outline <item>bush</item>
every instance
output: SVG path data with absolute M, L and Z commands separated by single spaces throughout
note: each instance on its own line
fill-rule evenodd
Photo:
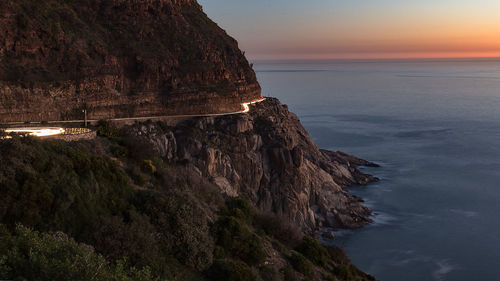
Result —
M 214 235 L 217 245 L 224 249 L 224 253 L 233 257 L 241 259 L 251 265 L 254 265 L 262 263 L 266 255 L 262 247 L 260 239 L 257 235 L 251 232 L 246 225 L 244 225 L 241 221 L 234 217 L 223 217 L 217 221 L 214 227 Z
M 361 280 L 366 281 L 377 281 L 374 277 L 363 272 L 351 264 L 345 265 L 346 264 L 342 264 L 335 267 L 334 272 L 335 273 L 337 278 L 343 281 Z
M 136 196 L 134 204 L 135 208 L 144 215 L 148 216 L 158 232 L 159 242 L 166 251 L 187 267 L 199 270 L 204 270 L 210 266 L 213 262 L 214 242 L 210 235 L 210 231 L 205 210 L 201 209 L 200 204 L 187 196 L 175 193 L 165 194 L 149 191 L 140 191 Z
M 217 260 L 213 265 L 210 270 L 208 275 L 210 280 L 217 281 L 255 281 L 256 279 L 250 268 L 244 263 L 240 261 L 221 260 Z
M 310 275 L 312 272 L 312 267 L 313 267 L 309 260 L 308 260 L 303 256 L 301 254 L 293 253 L 291 257 L 290 258 L 290 262 L 294 269 L 299 272 L 305 275 Z
M 254 215 L 254 211 L 252 207 L 248 201 L 244 199 L 240 198 L 234 198 L 227 202 L 226 203 L 226 209 L 223 209 L 223 214 L 229 216 L 233 216 L 237 218 L 245 221 L 249 223 L 253 222 Z
M 260 238 L 256 234 L 251 231 L 250 226 L 254 214 L 251 206 L 248 201 L 241 199 L 234 199 L 227 202 L 225 207 L 221 211 L 221 216 L 214 226 L 212 230 L 216 243 L 216 245 L 221 247 L 226 255 L 243 260 L 250 265 L 256 265 L 262 263 L 266 256 L 262 246 Z M 217 253 L 221 253 L 220 249 Z
M 129 205 L 128 201 L 133 195 L 133 191 L 128 182 L 128 177 L 117 163 L 106 157 L 96 155 L 87 152 L 77 146 L 58 141 L 46 141 L 30 138 L 15 138 L 4 141 L 0 147 L 0 162 L 2 167 L 0 174 L 0 222 L 12 226 L 19 223 L 42 230 L 56 229 L 61 230 L 79 239 L 87 238 L 96 222 L 102 217 L 117 214 L 127 209 Z
M 333 245 L 325 246 L 326 250 L 327 249 L 329 256 L 335 263 L 340 264 L 350 264 L 350 260 L 347 255 L 343 249 L 337 246 Z
M 120 140 L 120 137 L 118 129 L 109 121 L 107 120 L 99 120 L 97 124 L 96 125 L 96 131 L 98 136 L 107 138 L 111 140 L 117 141 Z
M 255 227 L 264 231 L 268 235 L 273 237 L 282 243 L 289 247 L 294 248 L 300 244 L 303 238 L 303 235 L 299 227 L 290 222 L 288 219 L 281 217 L 271 213 L 258 213 L 255 217 L 254 223 Z
M 349 281 L 354 280 L 354 275 L 352 271 L 350 266 L 341 264 L 341 265 L 336 266 L 334 271 L 336 276 L 341 280 L 344 281 Z
M 326 249 L 320 244 L 318 240 L 314 238 L 309 236 L 304 236 L 302 243 L 295 249 L 315 264 L 319 266 L 326 266 L 328 259 L 328 253 Z
M 84 244 L 79 244 L 62 232 L 47 234 L 37 232 L 22 226 L 17 226 L 15 233 L 10 233 L 5 227 L 1 226 L 0 236 L 0 275 L 2 279 L 23 280 L 122 280 L 155 280 L 147 267 L 141 270 L 127 266 L 124 260 L 112 264 L 102 256 L 94 252 L 93 248 Z
M 154 226 L 150 223 L 149 218 L 134 211 L 131 211 L 123 216 L 118 216 L 102 218 L 98 223 L 98 228 L 94 231 L 92 239 L 94 247 L 107 257 L 114 259 L 119 259 L 126 257 L 131 262 L 142 265 L 155 265 L 161 258 L 162 254 L 157 232 Z

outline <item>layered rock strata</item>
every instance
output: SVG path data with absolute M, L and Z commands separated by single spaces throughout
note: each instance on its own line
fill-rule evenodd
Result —
M 231 112 L 239 110 L 242 102 L 260 97 L 260 88 L 254 72 L 235 41 L 205 15 L 200 5 L 195 0 L 120 0 L 116 1 L 98 0 L 89 1 L 31 0 L 26 1 L 6 0 L 0 2 L 0 122 L 72 120 L 80 120 L 84 118 L 83 110 L 87 110 L 89 119 Z

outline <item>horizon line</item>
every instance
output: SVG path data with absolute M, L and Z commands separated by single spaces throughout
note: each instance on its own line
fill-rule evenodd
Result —
M 494 61 L 500 60 L 500 56 L 482 57 L 476 57 L 473 56 L 469 57 L 411 57 L 391 58 L 387 57 L 373 58 L 365 58 L 361 57 L 357 58 L 342 58 L 338 57 L 322 58 L 292 58 L 294 57 L 286 58 L 248 58 L 248 61 L 252 62 L 259 61 L 433 61 L 472 61 L 474 60 L 479 61 L 496 60 Z

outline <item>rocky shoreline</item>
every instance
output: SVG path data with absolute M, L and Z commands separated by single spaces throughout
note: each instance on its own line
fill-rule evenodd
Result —
M 218 187 L 220 191 L 230 197 L 241 197 L 247 199 L 261 211 L 274 213 L 298 225 L 306 233 L 317 232 L 324 227 L 337 228 L 359 228 L 370 222 L 371 210 L 362 205 L 362 199 L 348 193 L 344 188 L 353 185 L 365 185 L 378 179 L 363 173 L 357 167 L 378 165 L 341 152 L 335 152 L 319 149 L 301 124 L 297 116 L 289 111 L 287 107 L 274 98 L 269 98 L 264 102 L 254 105 L 249 113 L 235 116 L 207 117 L 191 119 L 172 127 L 152 122 L 132 125 L 124 128 L 136 141 L 148 144 L 158 156 L 162 157 L 173 163 L 182 163 L 197 174 Z

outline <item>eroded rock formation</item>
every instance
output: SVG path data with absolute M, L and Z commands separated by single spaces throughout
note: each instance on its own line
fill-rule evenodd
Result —
M 313 231 L 323 226 L 357 228 L 369 222 L 370 210 L 362 205 L 360 199 L 353 196 L 344 190 L 345 186 L 356 184 L 366 184 L 377 179 L 359 171 L 356 166 L 374 164 L 344 153 L 321 150 L 317 147 L 301 124 L 298 118 L 276 99 L 268 99 L 263 102 L 253 106 L 249 114 L 232 116 L 201 118 L 193 119 L 174 127 L 167 127 L 154 123 L 135 125 L 124 129 L 140 142 L 144 142 L 151 146 L 156 154 L 177 163 L 184 163 L 204 177 L 208 178 L 219 187 L 222 192 L 230 196 L 240 196 L 248 199 L 263 211 L 270 211 L 281 215 L 298 224 L 306 231 Z

